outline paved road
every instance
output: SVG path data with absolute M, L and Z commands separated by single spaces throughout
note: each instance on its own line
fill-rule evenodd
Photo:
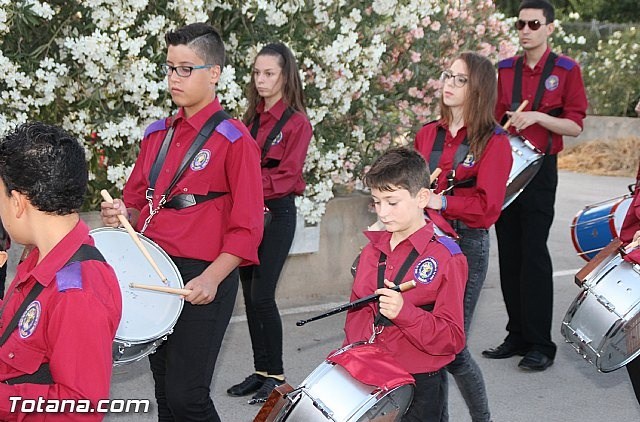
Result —
M 573 216 L 587 204 L 601 201 L 625 193 L 627 185 L 633 181 L 629 178 L 601 177 L 561 172 L 555 221 L 549 243 L 553 258 L 555 275 L 554 339 L 559 345 L 556 363 L 544 373 L 524 373 L 517 368 L 518 358 L 497 361 L 481 358 L 480 351 L 499 344 L 505 335 L 506 314 L 497 278 L 497 250 L 493 239 L 489 274 L 480 299 L 469 340 L 470 349 L 483 370 L 494 420 L 498 422 L 535 422 L 540 421 L 623 422 L 640 420 L 640 408 L 636 403 L 625 369 L 606 374 L 598 373 L 594 367 L 579 357 L 560 335 L 559 327 L 566 310 L 579 291 L 573 282 L 573 274 L 585 264 L 575 253 L 570 238 L 570 226 Z M 296 327 L 295 321 L 308 318 L 347 300 L 345 297 L 325 297 L 316 308 L 292 300 L 283 311 L 285 336 L 285 368 L 290 384 L 295 385 L 300 382 L 319 365 L 327 354 L 341 344 L 344 315 L 338 315 L 307 324 L 303 327 Z M 215 403 L 224 421 L 239 422 L 251 421 L 259 409 L 246 403 L 246 399 L 228 397 L 225 393 L 226 388 L 249 374 L 252 368 L 249 336 L 242 310 L 238 309 L 227 332 L 212 385 Z M 153 398 L 152 381 L 147 361 L 142 361 L 116 368 L 112 385 L 112 398 Z M 458 392 L 455 383 L 450 382 L 450 421 L 470 421 L 467 410 Z M 155 421 L 155 409 L 149 414 L 109 415 L 108 421 Z

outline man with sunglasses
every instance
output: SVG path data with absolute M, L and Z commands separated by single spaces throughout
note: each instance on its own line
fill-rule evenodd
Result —
M 526 371 L 543 371 L 552 364 L 556 353 L 556 346 L 551 337 L 553 294 L 552 265 L 547 242 L 553 218 L 557 179 L 557 153 L 563 149 L 563 137 L 580 135 L 588 106 L 579 65 L 569 57 L 553 54 L 548 45 L 548 39 L 554 31 L 554 7 L 545 0 L 523 0 L 519 7 L 519 15 L 515 25 L 524 54 L 499 62 L 498 101 L 496 108 L 496 119 L 504 121 L 511 119 L 510 132 L 523 136 L 545 154 L 538 172 L 517 199 L 503 211 L 495 226 L 498 243 L 501 285 L 509 320 L 506 328 L 508 333 L 502 345 L 483 351 L 482 356 L 493 359 L 503 359 L 518 355 L 523 357 L 517 366 Z M 514 112 L 525 99 L 529 102 L 522 112 Z

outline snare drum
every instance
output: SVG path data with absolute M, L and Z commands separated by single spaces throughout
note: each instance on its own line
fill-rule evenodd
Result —
M 516 198 L 525 188 L 537 173 L 545 154 L 523 137 L 510 134 L 508 136 L 512 151 L 513 161 L 507 184 L 505 199 L 502 209 L 504 209 L 513 202 Z
M 583 290 L 576 298 L 568 309 L 561 326 L 561 333 L 580 355 L 594 365 L 602 372 L 610 372 L 623 366 L 640 354 L 640 266 L 625 261 L 616 253 L 609 261 L 600 266 L 595 274 L 587 278 L 582 286 Z
M 130 283 L 157 285 L 164 285 L 154 270 L 125 230 L 105 227 L 89 231 L 95 241 L 95 245 L 115 271 L 121 288 L 123 304 L 121 321 L 117 330 L 113 346 L 113 358 L 115 366 L 136 361 L 154 352 L 173 330 L 183 306 L 183 299 L 179 295 L 130 288 Z M 168 287 L 182 288 L 183 284 L 181 276 L 177 268 L 166 253 L 156 243 L 138 233 L 141 241 L 168 281 Z
M 339 350 L 331 355 L 308 376 L 299 387 L 286 395 L 287 400 L 273 421 L 297 421 L 314 422 L 399 421 L 407 410 L 413 398 L 413 386 L 415 382 L 409 373 L 398 367 L 397 363 L 392 357 L 385 354 L 374 344 L 358 343 Z M 390 373 L 389 368 L 394 368 Z
M 610 243 L 613 239 L 618 237 L 625 217 L 632 201 L 632 199 L 629 195 L 625 195 L 602 202 L 586 206 L 585 208 L 576 214 L 571 225 L 571 235 L 574 246 L 579 256 L 588 261 L 592 259 L 597 253 Z

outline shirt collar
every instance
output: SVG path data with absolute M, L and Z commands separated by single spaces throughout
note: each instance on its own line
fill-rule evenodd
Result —
M 173 120 L 174 125 L 180 121 L 184 121 L 192 127 L 196 131 L 200 131 L 200 130 L 211 116 L 222 109 L 217 96 L 210 103 L 195 114 L 189 118 L 186 118 L 184 109 L 185 108 L 181 107 Z
M 397 246 L 396 249 L 402 245 L 409 245 L 417 251 L 421 255 L 425 252 L 434 235 L 433 223 L 427 222 L 427 224 L 415 232 Z M 369 239 L 373 247 L 383 252 L 388 255 L 391 253 L 390 242 L 392 233 L 385 230 L 381 231 L 364 231 L 364 235 Z
M 267 113 L 274 117 L 276 120 L 280 120 L 282 116 L 287 108 L 282 98 L 273 106 L 269 109 Z M 260 114 L 264 113 L 265 102 L 262 99 L 261 101 L 256 109 L 257 113 Z
M 56 274 L 69 260 L 86 240 L 89 234 L 89 228 L 83 220 L 79 220 L 75 227 L 38 263 L 39 255 L 39 250 L 34 248 L 24 262 L 18 265 L 16 278 L 19 284 L 25 282 L 31 277 L 35 278 L 39 283 L 46 287 L 54 280 Z
M 547 48 L 540 59 L 531 71 L 537 73 L 541 73 L 548 57 L 551 51 L 550 47 L 548 45 Z M 526 67 L 527 61 L 527 57 L 525 53 L 523 60 L 523 68 L 526 69 L 530 69 L 527 65 Z

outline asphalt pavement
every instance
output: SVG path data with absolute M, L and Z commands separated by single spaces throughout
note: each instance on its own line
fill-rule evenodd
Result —
M 555 297 L 553 337 L 559 348 L 554 365 L 542 373 L 527 373 L 517 369 L 518 357 L 502 360 L 491 360 L 481 357 L 481 350 L 500 344 L 506 334 L 506 313 L 499 285 L 497 249 L 493 230 L 490 267 L 474 319 L 468 341 L 471 352 L 483 371 L 494 422 L 580 421 L 585 422 L 624 422 L 640 420 L 640 408 L 637 404 L 625 369 L 603 374 L 579 356 L 560 334 L 560 324 L 569 306 L 579 291 L 573 280 L 574 274 L 586 263 L 576 255 L 570 236 L 570 226 L 574 215 L 586 205 L 609 199 L 627 192 L 627 185 L 634 181 L 629 178 L 594 176 L 561 171 L 557 196 L 556 215 L 549 242 L 554 266 Z M 294 298 L 286 298 L 281 306 L 283 315 L 285 371 L 290 384 L 295 386 L 322 363 L 329 352 L 339 347 L 343 339 L 344 314 L 339 314 L 297 327 L 296 321 L 309 318 L 347 301 L 347 297 L 321 297 L 313 303 L 301 303 Z M 213 399 L 223 421 L 238 422 L 252 421 L 259 410 L 259 406 L 247 404 L 247 398 L 234 398 L 226 395 L 225 390 L 252 372 L 251 346 L 243 310 L 238 306 L 226 334 L 212 384 Z M 147 359 L 115 368 L 110 397 L 117 399 L 153 399 L 153 385 Z M 470 421 L 467 409 L 452 379 L 449 385 L 449 412 L 451 421 Z M 152 404 L 151 413 L 145 414 L 108 415 L 107 421 L 156 421 L 156 407 Z

